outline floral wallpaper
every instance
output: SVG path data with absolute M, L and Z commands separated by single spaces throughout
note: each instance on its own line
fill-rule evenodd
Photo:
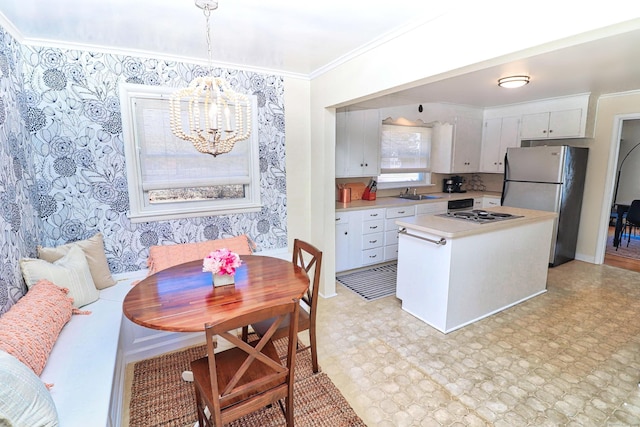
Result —
M 20 47 L 10 35 L 0 28 L 0 216 L 0 315 L 11 307 L 26 291 L 22 278 L 19 265 L 20 258 L 27 256 L 34 256 L 40 228 L 35 206 L 39 203 L 33 164 L 33 156 L 29 133 L 26 126 L 30 112 L 24 98 L 21 54 Z
M 36 244 L 53 246 L 87 238 L 98 232 L 103 232 L 106 253 L 112 273 L 145 269 L 149 246 L 199 241 L 248 234 L 260 251 L 287 246 L 285 167 L 284 87 L 282 77 L 229 69 L 215 69 L 214 74 L 224 76 L 234 89 L 258 96 L 258 123 L 252 127 L 258 133 L 260 157 L 261 212 L 132 224 L 127 217 L 129 203 L 119 94 L 118 87 L 121 82 L 174 87 L 186 86 L 193 78 L 208 73 L 203 66 L 161 60 L 46 47 L 19 46 L 5 32 L 0 45 L 0 91 L 0 154 L 3 164 L 12 166 L 0 171 L 0 188 L 2 200 L 0 224 L 5 231 L 0 245 L 3 255 L 0 266 L 5 274 L 0 279 L 0 313 L 21 295 L 22 288 L 17 261 L 22 256 L 33 256 Z

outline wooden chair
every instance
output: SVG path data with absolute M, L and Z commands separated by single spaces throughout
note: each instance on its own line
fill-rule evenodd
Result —
M 316 311 L 320 278 L 322 256 L 322 252 L 312 245 L 301 240 L 295 238 L 293 252 L 293 263 L 299 266 L 306 271 L 310 279 L 310 285 L 302 299 L 305 305 L 299 310 L 298 328 L 298 332 L 308 330 L 310 346 L 305 346 L 297 340 L 297 347 L 298 351 L 303 351 L 309 349 L 311 350 L 313 373 L 317 373 L 319 369 L 317 357 L 316 332 Z M 260 322 L 251 325 L 258 336 L 262 336 L 268 329 L 271 324 L 271 320 Z M 280 338 L 286 336 L 287 332 L 287 326 L 284 322 L 280 328 L 274 335 L 274 339 Z M 246 334 L 246 329 L 242 334 Z
M 287 426 L 293 426 L 293 395 L 294 373 L 296 351 L 294 343 L 297 329 L 297 321 L 300 304 L 296 298 L 292 302 L 253 311 L 229 320 L 204 325 L 207 344 L 207 356 L 190 363 L 193 375 L 199 427 L 210 426 L 221 427 L 225 424 L 278 401 L 285 416 Z M 270 318 L 277 319 L 260 339 L 248 343 L 236 336 L 236 330 L 246 325 Z M 287 354 L 287 363 L 284 367 L 272 341 L 272 336 L 285 321 L 288 323 L 289 342 Z M 218 336 L 227 340 L 236 347 L 214 354 Z M 284 408 L 280 401 L 285 398 Z M 212 415 L 208 416 L 206 409 Z

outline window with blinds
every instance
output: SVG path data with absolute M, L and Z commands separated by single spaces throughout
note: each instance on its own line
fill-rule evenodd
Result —
M 389 188 L 397 186 L 417 185 L 430 183 L 431 128 L 424 126 L 408 126 L 383 123 L 381 130 L 380 173 L 378 183 L 384 188 Z
M 123 114 L 123 126 L 129 187 L 130 209 L 129 216 L 133 222 L 254 211 L 258 211 L 260 207 L 258 156 L 258 142 L 255 131 L 249 139 L 236 143 L 232 151 L 215 157 L 198 152 L 191 143 L 175 137 L 170 129 L 169 114 L 169 96 L 174 89 L 149 86 L 121 84 L 121 102 Z M 254 96 L 253 102 L 254 122 L 256 109 Z

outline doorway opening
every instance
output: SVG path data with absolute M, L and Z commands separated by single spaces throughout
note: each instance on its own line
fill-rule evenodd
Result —
M 626 211 L 632 200 L 640 199 L 640 114 L 619 118 L 617 132 L 619 142 L 616 148 L 618 152 L 615 172 L 613 193 L 611 201 L 611 215 L 607 235 L 604 259 L 604 264 L 640 272 L 640 235 L 624 227 L 626 219 Z

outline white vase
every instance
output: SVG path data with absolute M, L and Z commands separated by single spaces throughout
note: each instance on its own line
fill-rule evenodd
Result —
M 214 287 L 229 285 L 233 285 L 235 281 L 234 276 L 234 275 L 213 274 L 213 283 Z

